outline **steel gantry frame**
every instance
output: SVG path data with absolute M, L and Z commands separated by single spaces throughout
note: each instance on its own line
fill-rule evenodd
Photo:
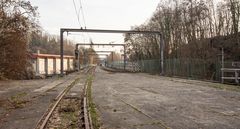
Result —
M 126 68 L 126 49 L 125 45 L 127 44 L 113 44 L 99 43 L 86 43 L 88 44 L 84 43 L 77 43 L 75 49 L 76 52 L 78 53 L 76 59 L 79 59 L 79 54 L 78 47 L 81 46 L 123 46 L 124 48 L 124 71 Z M 97 53 L 102 52 L 100 53 L 105 53 L 112 52 L 112 56 L 113 56 L 113 52 L 115 51 L 94 51 Z M 77 65 L 78 67 L 78 71 L 80 68 L 79 60 Z
M 131 34 L 154 34 L 159 35 L 160 39 L 160 70 L 161 70 L 160 72 L 163 76 L 164 72 L 164 43 L 163 36 L 160 31 L 145 31 L 129 30 L 111 30 L 95 29 L 82 29 L 66 28 L 61 28 L 60 31 L 60 47 L 61 63 L 61 76 L 65 75 L 64 74 L 64 69 L 63 71 L 64 66 L 64 62 L 63 58 L 64 54 L 63 39 L 64 38 L 63 36 L 64 32 L 75 32 L 92 33 L 114 33 Z

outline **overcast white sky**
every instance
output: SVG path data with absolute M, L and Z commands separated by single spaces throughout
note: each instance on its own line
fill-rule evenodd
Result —
M 131 26 L 143 24 L 147 19 L 151 17 L 157 6 L 160 0 L 81 0 L 85 18 L 86 24 L 87 29 L 117 29 L 130 30 Z M 38 6 L 38 11 L 40 14 L 39 20 L 42 27 L 46 32 L 51 34 L 58 35 L 60 28 L 80 28 L 75 11 L 73 0 L 29 0 L 34 6 Z M 116 43 L 123 43 L 123 34 L 96 34 L 91 33 L 87 34 L 75 35 L 77 34 L 65 36 L 65 38 L 71 39 L 77 42 L 85 42 L 89 43 L 89 36 L 91 37 L 93 42 L 98 43 L 108 43 L 113 41 Z M 108 49 L 120 51 L 120 48 L 107 47 L 101 48 L 103 47 L 95 47 L 95 50 L 110 50 Z M 84 28 L 84 24 L 83 20 L 82 15 L 80 15 L 80 23 Z M 76 5 L 78 10 L 80 6 L 79 0 L 75 0 Z
M 130 30 L 131 26 L 138 25 L 142 24 L 150 18 L 155 10 L 160 0 L 81 0 L 82 2 L 86 23 L 86 27 L 89 29 L 121 29 Z M 43 29 L 50 34 L 59 35 L 60 28 L 80 28 L 75 11 L 74 7 L 73 0 L 30 0 L 33 5 L 38 7 L 38 12 L 40 13 L 40 17 L 39 21 Z M 123 43 L 123 38 L 122 34 L 95 34 L 89 33 L 90 36 L 95 43 L 108 43 L 115 40 L 115 43 Z M 88 34 L 84 34 L 84 36 L 80 35 L 69 35 L 68 38 L 65 34 L 65 38 L 71 39 L 77 42 L 89 42 Z M 82 16 L 80 16 L 80 24 L 84 27 Z M 79 10 L 79 0 L 75 0 L 76 5 Z M 99 49 L 103 50 L 102 48 Z
M 150 18 L 152 14 L 155 10 L 158 4 L 159 0 L 82 0 L 82 2 L 86 23 L 87 28 L 92 29 L 125 29 L 129 30 L 131 26 L 135 25 L 139 25 L 145 22 L 149 18 Z M 73 0 L 30 0 L 34 6 L 39 6 L 38 10 L 40 14 L 40 23 L 44 30 L 51 34 L 59 34 L 59 29 L 62 27 L 67 28 L 65 27 L 74 28 L 79 28 L 79 26 L 73 3 Z M 115 35 L 111 36 L 107 35 L 101 35 L 90 34 L 94 42 L 103 42 L 119 40 L 121 39 L 122 35 Z M 68 36 L 74 39 L 77 41 L 81 39 L 78 38 L 83 36 L 79 35 L 75 36 Z M 79 0 L 75 0 L 78 9 L 79 7 Z M 82 17 L 80 15 L 80 21 L 83 27 Z M 89 41 L 87 35 L 85 37 L 85 41 Z

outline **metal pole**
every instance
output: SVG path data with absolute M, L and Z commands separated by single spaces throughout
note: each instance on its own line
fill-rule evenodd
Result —
M 64 52 L 63 47 L 63 34 L 64 32 L 61 28 L 60 31 L 60 51 L 61 63 L 61 67 L 60 74 L 62 78 L 64 73 L 63 72 L 64 65 L 63 67 L 64 63 L 63 60 L 64 62 L 63 56 L 64 54 L 63 50 Z
M 221 53 L 222 57 L 222 61 L 221 65 L 222 63 L 221 76 L 221 80 L 223 84 L 224 82 L 224 78 L 223 80 L 224 74 L 224 69 L 223 71 L 224 65 L 224 48 L 222 46 L 222 55 Z
M 80 70 L 79 65 L 79 55 L 78 44 L 76 44 L 75 47 L 75 56 L 76 64 L 75 62 L 76 70 L 79 71 Z
M 164 41 L 163 36 L 164 35 L 160 34 L 160 61 L 161 71 L 161 75 L 164 75 L 164 49 L 165 45 L 164 47 Z
M 85 55 L 86 57 L 85 51 L 83 51 L 83 65 L 85 68 Z
M 126 46 L 124 44 L 124 70 L 126 70 Z
M 111 52 L 111 59 L 112 57 L 111 67 L 113 67 L 113 52 Z
M 81 69 L 80 64 L 80 51 L 78 49 L 78 71 Z

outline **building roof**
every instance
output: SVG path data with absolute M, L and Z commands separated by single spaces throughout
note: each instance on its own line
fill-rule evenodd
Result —
M 48 54 L 40 54 L 36 53 L 32 53 L 31 52 L 30 57 L 34 59 L 37 58 L 60 58 L 60 55 Z M 64 58 L 68 58 L 72 59 L 76 58 L 74 56 L 64 55 Z

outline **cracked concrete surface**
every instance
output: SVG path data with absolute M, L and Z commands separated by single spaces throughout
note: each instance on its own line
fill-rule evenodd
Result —
M 162 128 L 185 129 L 198 129 L 202 128 L 207 129 L 235 129 L 240 128 L 240 92 L 229 91 L 208 87 L 208 85 L 214 85 L 214 83 L 205 83 L 200 81 L 196 81 L 191 80 L 191 83 L 187 83 L 189 80 L 181 79 L 177 79 L 157 76 L 153 76 L 141 73 L 115 73 L 107 72 L 97 68 L 93 84 L 93 93 L 94 101 L 97 107 L 103 124 L 103 128 L 112 129 L 120 128 L 125 129 L 157 129 Z

